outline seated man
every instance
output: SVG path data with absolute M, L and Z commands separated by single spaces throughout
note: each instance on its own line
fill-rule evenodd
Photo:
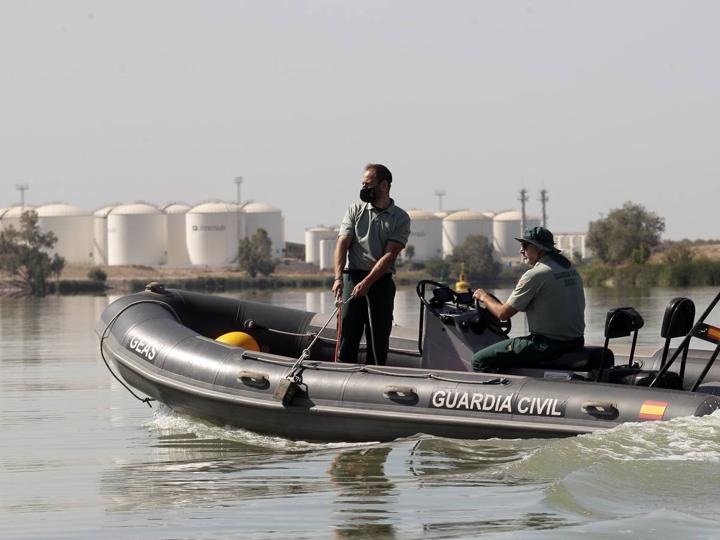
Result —
M 506 303 L 499 302 L 482 289 L 475 290 L 474 298 L 485 304 L 488 310 L 500 320 L 507 320 L 520 311 L 526 312 L 530 335 L 505 340 L 476 352 L 473 357 L 473 370 L 478 371 L 493 371 L 506 367 L 529 367 L 584 346 L 584 314 L 585 302 L 583 284 L 580 276 L 567 259 L 555 248 L 553 234 L 542 226 L 526 229 L 522 238 L 516 238 L 521 244 L 520 253 L 525 261 L 531 268 L 523 274 Z

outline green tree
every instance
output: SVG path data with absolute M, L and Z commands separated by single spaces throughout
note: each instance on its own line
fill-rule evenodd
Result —
M 424 269 L 430 278 L 443 283 L 447 281 L 450 270 L 450 266 L 449 262 L 440 258 L 432 258 L 425 261 L 424 265 Z
M 453 262 L 457 263 L 459 269 L 459 263 L 464 263 L 465 270 L 468 280 L 476 282 L 487 283 L 494 283 L 500 273 L 501 267 L 500 263 L 495 260 L 493 247 L 491 241 L 486 237 L 482 235 L 471 235 L 466 238 L 464 242 L 454 250 L 452 258 Z
M 407 262 L 412 262 L 412 260 L 415 255 L 415 249 L 413 245 L 407 245 L 404 250 L 404 257 L 409 261 Z
M 273 260 L 271 254 L 272 243 L 265 229 L 260 228 L 255 232 L 251 238 L 244 238 L 239 243 L 237 261 L 240 269 L 245 271 L 252 277 L 256 277 L 258 273 L 265 275 L 270 275 L 274 270 L 277 262 Z
M 94 266 L 88 271 L 87 276 L 90 280 L 98 282 L 105 283 L 107 279 L 107 273 L 98 266 Z
M 606 217 L 590 223 L 587 241 L 587 245 L 600 260 L 606 263 L 617 264 L 628 262 L 643 263 L 647 261 L 653 249 L 659 246 L 661 233 L 666 229 L 664 219 L 645 209 L 642 205 L 626 202 L 622 208 L 611 210 Z
M 50 231 L 43 234 L 38 225 L 38 217 L 36 211 L 27 211 L 22 214 L 19 229 L 11 226 L 0 233 L 0 270 L 6 272 L 12 276 L 14 280 L 13 284 L 26 294 L 41 296 L 47 292 L 47 280 L 50 275 L 60 276 L 65 264 L 64 258 L 56 254 L 51 257 L 47 251 L 51 250 L 57 242 L 57 237 Z

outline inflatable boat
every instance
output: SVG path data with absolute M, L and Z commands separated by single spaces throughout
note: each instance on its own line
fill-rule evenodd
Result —
M 720 408 L 720 370 L 714 366 L 720 347 L 720 330 L 703 322 L 720 298 L 720 293 L 695 322 L 695 306 L 689 298 L 674 298 L 667 307 L 661 333 L 666 342 L 655 354 L 644 356 L 635 353 L 636 334 L 644 322 L 633 308 L 618 308 L 607 313 L 604 344 L 566 354 L 543 364 L 509 366 L 496 373 L 473 373 L 471 363 L 473 351 L 506 338 L 511 323 L 494 319 L 482 305 L 472 305 L 472 296 L 431 281 L 421 281 L 416 288 L 421 307 L 418 328 L 394 327 L 386 366 L 366 364 L 364 351 L 356 364 L 334 362 L 337 334 L 334 317 L 249 301 L 169 289 L 158 283 L 150 283 L 143 292 L 122 297 L 107 306 L 97 325 L 102 357 L 117 379 L 142 401 L 158 400 L 178 412 L 221 425 L 232 425 L 259 433 L 311 441 L 384 441 L 420 434 L 466 439 L 560 437 L 607 429 L 626 422 L 660 421 L 685 416 L 705 416 Z M 633 335 L 633 344 L 628 354 L 613 353 L 611 340 L 616 337 Z M 691 349 L 692 338 L 712 343 L 714 350 Z

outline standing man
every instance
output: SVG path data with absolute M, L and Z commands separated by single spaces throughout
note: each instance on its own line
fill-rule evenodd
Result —
M 393 317 L 395 287 L 392 277 L 397 256 L 406 245 L 410 232 L 410 219 L 407 213 L 395 205 L 390 196 L 392 173 L 382 164 L 368 164 L 365 168 L 360 195 L 361 203 L 352 204 L 346 212 L 341 225 L 334 255 L 334 280 L 332 291 L 336 298 L 344 301 L 353 298 L 342 306 L 342 332 L 339 350 L 340 361 L 357 363 L 360 340 L 365 330 L 368 359 L 379 365 L 386 363 Z M 368 301 L 370 306 L 371 321 L 368 318 Z
M 525 261 L 531 268 L 523 274 L 506 303 L 501 303 L 482 289 L 477 289 L 473 295 L 498 319 L 507 320 L 520 311 L 526 312 L 530 335 L 504 340 L 475 353 L 473 357 L 473 370 L 478 371 L 496 370 L 504 367 L 532 367 L 566 352 L 581 348 L 584 344 L 584 316 L 585 300 L 582 279 L 567 259 L 555 248 L 553 234 L 543 226 L 526 229 L 522 238 L 516 238 L 521 244 L 520 253 Z

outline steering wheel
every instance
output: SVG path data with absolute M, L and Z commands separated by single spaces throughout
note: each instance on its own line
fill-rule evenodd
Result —
M 457 296 L 456 292 L 451 289 L 446 285 L 432 280 L 420 280 L 416 287 L 416 291 L 419 298 L 424 305 L 430 309 L 437 309 L 440 304 L 447 302 L 456 302 Z M 425 287 L 428 285 L 434 286 L 433 297 L 429 302 L 425 297 Z M 442 291 L 442 294 L 434 292 L 437 290 Z
M 492 314 L 485 304 L 476 299 L 475 302 L 475 306 L 478 313 L 479 321 L 486 327 L 502 335 L 506 336 L 510 333 L 512 325 L 511 320 L 509 319 L 502 321 Z M 486 291 L 488 296 L 501 303 L 499 299 L 493 294 Z

